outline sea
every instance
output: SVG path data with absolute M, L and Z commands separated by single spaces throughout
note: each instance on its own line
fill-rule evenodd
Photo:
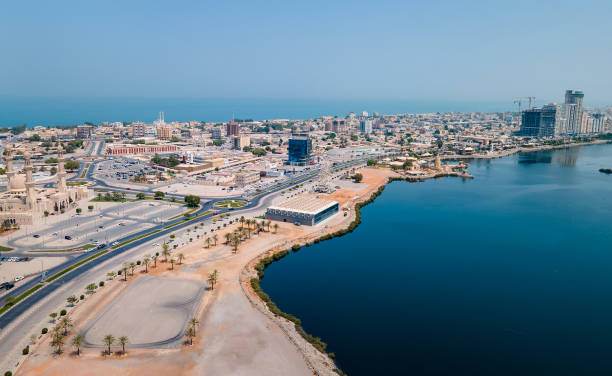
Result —
M 164 112 L 166 121 L 194 121 L 217 122 L 228 121 L 233 118 L 258 120 L 279 119 L 307 119 L 326 115 L 344 117 L 350 112 L 360 113 L 364 111 L 386 114 L 452 112 L 485 112 L 512 111 L 514 107 L 510 102 L 415 100 L 347 100 L 325 99 L 253 99 L 237 98 L 233 99 L 189 98 L 91 97 L 0 97 L 0 127 L 8 127 L 26 124 L 29 127 L 37 126 L 76 125 L 88 122 L 99 124 L 105 121 L 143 121 L 149 123 L 158 118 L 160 112 Z
M 612 176 L 597 172 L 601 168 L 612 168 L 612 145 L 606 144 L 519 154 L 500 159 L 470 161 L 469 171 L 475 179 L 442 178 L 419 183 L 391 182 L 373 203 L 362 209 L 362 223 L 353 233 L 301 249 L 267 268 L 261 285 L 281 309 L 301 319 L 305 330 L 328 344 L 328 351 L 335 354 L 339 367 L 349 375 L 483 375 L 612 375 Z

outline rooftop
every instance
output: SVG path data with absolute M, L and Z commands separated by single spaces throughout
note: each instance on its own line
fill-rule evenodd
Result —
M 313 215 L 318 213 L 323 210 L 337 203 L 337 202 L 331 200 L 323 199 L 313 196 L 308 196 L 304 195 L 293 198 L 282 203 L 274 206 L 270 206 L 269 209 L 286 210 L 304 213 Z

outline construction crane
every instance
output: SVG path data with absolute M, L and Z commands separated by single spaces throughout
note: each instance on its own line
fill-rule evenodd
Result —
M 529 109 L 530 109 L 534 108 L 532 106 L 532 102 L 535 106 L 535 101 L 536 97 L 532 96 L 529 96 L 525 98 L 528 99 L 529 103 Z
M 514 100 L 514 104 L 517 104 L 518 106 L 518 125 L 520 128 L 521 122 L 521 112 L 522 98 L 518 98 Z

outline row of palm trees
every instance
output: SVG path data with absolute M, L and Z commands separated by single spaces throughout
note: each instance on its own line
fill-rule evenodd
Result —
M 241 216 L 238 221 L 239 221 L 243 229 L 245 224 L 246 226 L 249 231 L 252 224 L 254 230 L 255 229 L 262 229 L 267 226 L 267 231 L 270 231 L 271 221 L 262 220 L 258 223 L 256 219 L 247 219 L 243 216 Z M 279 226 L 275 222 L 274 226 L 275 232 L 277 231 Z
M 198 324 L 199 326 L 199 322 L 195 317 L 190 320 L 189 326 L 186 330 L 185 332 L 185 336 L 189 338 L 190 345 L 193 345 L 193 339 L 196 335 L 196 328 Z
M 122 272 L 124 276 L 124 280 L 127 282 L 128 270 L 133 277 L 134 274 L 134 270 L 137 266 L 141 265 L 145 266 L 144 267 L 143 273 L 148 273 L 148 269 L 151 264 L 153 268 L 156 268 L 160 255 L 158 251 L 154 255 L 146 254 L 142 260 L 138 260 L 135 262 L 123 263 L 122 268 Z M 183 261 L 185 259 L 185 255 L 183 253 L 179 253 L 176 258 L 172 258 L 172 252 L 169 247 L 167 243 L 162 244 L 162 256 L 164 257 L 163 262 L 170 262 L 173 270 L 174 263 L 178 261 L 179 266 Z M 114 276 L 114 273 L 109 273 L 109 276 Z
M 103 343 L 107 346 L 107 355 L 111 355 L 111 346 L 116 343 L 120 345 L 122 348 L 122 354 L 125 354 L 125 347 L 129 340 L 127 336 L 122 336 L 118 338 L 116 338 L 111 334 L 106 334 L 103 339 Z

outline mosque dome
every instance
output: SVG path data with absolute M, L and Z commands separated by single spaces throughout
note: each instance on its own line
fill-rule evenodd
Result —
M 26 189 L 25 182 L 25 175 L 21 174 L 16 174 L 11 180 L 11 190 L 24 190 Z

